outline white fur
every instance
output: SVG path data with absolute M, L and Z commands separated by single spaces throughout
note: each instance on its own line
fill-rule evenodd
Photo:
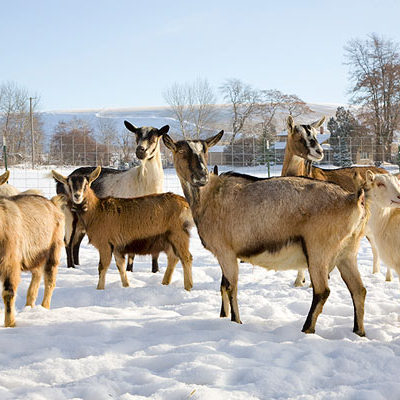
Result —
M 371 214 L 367 226 L 367 235 L 377 248 L 376 262 L 379 262 L 378 254 L 388 267 L 388 271 L 386 276 L 386 280 L 391 280 L 391 273 L 390 268 L 393 268 L 400 277 L 400 248 L 399 244 L 400 234 L 400 189 L 398 179 L 394 176 L 383 174 L 375 174 L 373 180 L 374 183 L 371 188 L 371 200 L 370 210 Z

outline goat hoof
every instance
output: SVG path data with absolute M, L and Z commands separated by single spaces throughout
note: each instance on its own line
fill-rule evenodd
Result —
M 365 330 L 354 330 L 353 328 L 353 332 L 359 336 L 361 337 L 365 337 L 366 333 L 365 335 Z
M 304 327 L 302 330 L 303 333 L 309 334 L 313 334 L 315 333 L 315 329 L 309 328 L 305 329 Z

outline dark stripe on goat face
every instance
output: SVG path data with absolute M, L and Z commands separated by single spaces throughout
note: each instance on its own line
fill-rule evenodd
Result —
M 188 154 L 189 158 L 189 166 L 192 173 L 192 177 L 193 183 L 199 183 L 197 182 L 205 183 L 208 178 L 209 172 L 207 168 L 207 149 L 202 141 L 189 141 L 188 144 L 189 150 Z
M 248 258 L 256 256 L 263 253 L 267 251 L 272 254 L 276 253 L 284 248 L 297 243 L 300 243 L 303 249 L 303 252 L 306 251 L 304 240 L 301 236 L 296 236 L 284 241 L 273 241 L 265 243 L 261 243 L 249 248 L 244 249 L 237 254 L 238 258 Z M 306 257 L 307 259 L 307 255 L 305 252 Z
M 137 145 L 136 152 L 136 156 L 140 159 L 144 160 L 145 159 L 149 159 L 153 157 L 157 149 L 157 147 L 160 137 L 158 129 L 149 127 L 143 127 L 136 133 L 136 141 Z

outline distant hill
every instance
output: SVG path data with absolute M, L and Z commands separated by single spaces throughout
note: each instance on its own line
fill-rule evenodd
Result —
M 172 118 L 170 109 L 167 107 L 150 107 L 148 108 L 126 108 L 104 109 L 76 110 L 66 110 L 44 111 L 40 113 L 44 124 L 45 140 L 45 144 L 48 144 L 56 126 L 61 121 L 67 122 L 75 118 L 87 121 L 95 130 L 99 119 L 104 118 L 110 118 L 116 120 L 123 130 L 123 122 L 125 118 L 137 126 L 151 126 L 160 127 L 168 124 L 171 128 L 171 133 L 179 132 L 179 125 L 176 119 Z M 310 122 L 319 118 L 324 115 L 328 118 L 335 114 L 338 104 L 311 104 L 307 104 L 313 112 L 299 118 L 299 122 Z M 215 122 L 215 126 L 221 125 L 228 126 L 230 118 L 229 107 L 222 105 L 220 106 L 219 121 Z M 277 117 L 278 122 L 277 130 L 283 129 L 287 115 L 283 113 L 278 113 Z M 229 138 L 229 132 L 227 132 L 226 138 Z

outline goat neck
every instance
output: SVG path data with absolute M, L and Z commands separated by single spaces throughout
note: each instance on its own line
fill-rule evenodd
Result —
M 312 167 L 306 168 L 306 164 L 305 159 L 296 155 L 289 151 L 285 151 L 284 159 L 281 176 L 310 176 L 311 178 L 311 173 Z

